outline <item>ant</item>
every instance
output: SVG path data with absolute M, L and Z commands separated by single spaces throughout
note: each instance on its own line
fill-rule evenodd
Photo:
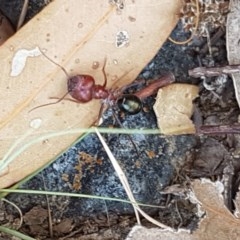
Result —
M 173 83 L 175 80 L 174 74 L 170 73 L 163 77 L 150 83 L 148 86 L 134 94 L 123 94 L 123 90 L 127 87 L 120 89 L 113 90 L 106 87 L 107 82 L 107 78 L 105 70 L 106 62 L 106 58 L 104 59 L 104 63 L 102 69 L 104 80 L 103 85 L 99 85 L 95 83 L 95 80 L 91 75 L 81 74 L 70 77 L 65 68 L 48 57 L 45 53 L 41 51 L 44 56 L 50 61 L 56 65 L 61 68 L 68 78 L 67 83 L 67 87 L 68 91 L 60 98 L 55 102 L 42 105 L 32 108 L 29 112 L 41 107 L 56 104 L 63 100 L 69 100 L 78 103 L 85 103 L 89 102 L 93 99 L 102 99 L 103 103 L 100 109 L 98 118 L 96 123 L 99 123 L 99 120 L 102 114 L 104 105 L 107 105 L 107 107 L 118 105 L 119 109 L 129 114 L 135 114 L 139 113 L 142 109 L 142 99 L 147 97 L 156 93 L 159 88 Z M 138 155 L 139 156 L 138 150 L 131 137 L 127 134 Z M 112 114 L 120 126 L 122 126 L 121 122 L 115 114 Z M 68 93 L 73 99 L 64 99 Z
M 118 105 L 119 109 L 129 114 L 135 114 L 139 113 L 142 109 L 142 102 L 141 100 L 147 97 L 156 93 L 159 88 L 170 84 L 175 81 L 174 74 L 170 73 L 163 77 L 154 81 L 143 89 L 134 94 L 123 94 L 123 89 L 119 90 L 106 89 L 107 79 L 105 69 L 106 63 L 106 59 L 105 57 L 104 62 L 102 70 L 104 77 L 104 81 L 103 85 L 95 84 L 95 80 L 92 76 L 84 74 L 74 76 L 70 77 L 66 70 L 60 65 L 48 57 L 45 53 L 41 51 L 44 56 L 50 61 L 61 68 L 64 72 L 68 78 L 67 83 L 67 87 L 68 91 L 60 98 L 55 102 L 42 105 L 32 108 L 29 112 L 41 107 L 50 105 L 58 103 L 64 99 L 79 103 L 86 103 L 94 99 L 100 99 L 104 100 L 102 105 L 106 104 L 110 106 Z M 68 93 L 74 99 L 65 99 L 65 97 Z M 99 115 L 100 118 L 102 111 L 102 106 Z

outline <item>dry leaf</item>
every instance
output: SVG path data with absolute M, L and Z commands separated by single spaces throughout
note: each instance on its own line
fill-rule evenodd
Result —
M 59 233 L 67 233 L 71 232 L 74 227 L 73 219 L 67 218 L 64 219 L 58 224 L 54 226 L 53 227 L 53 231 L 59 235 L 61 234 Z
M 190 118 L 192 114 L 193 110 L 193 106 L 192 102 L 198 95 L 198 87 L 193 85 L 187 84 L 173 84 L 160 89 L 159 89 L 156 101 L 154 105 L 154 110 L 157 117 L 158 126 L 162 134 L 188 134 L 195 133 L 195 127 Z
M 191 169 L 191 176 L 196 177 L 203 177 L 217 175 L 221 175 L 225 166 L 229 164 L 230 154 L 229 152 L 223 144 L 213 138 L 207 138 L 203 140 L 202 141 L 202 142 L 199 149 L 196 153 L 192 168 Z
M 39 49 L 44 50 L 48 57 L 65 67 L 69 75 L 84 74 L 92 75 L 96 80 L 97 84 L 103 84 L 103 74 L 101 70 L 105 58 L 107 58 L 106 70 L 108 81 L 107 86 L 123 86 L 134 80 L 143 68 L 154 56 L 167 38 L 177 22 L 182 1 L 176 0 L 141 0 L 137 1 L 127 0 L 123 1 L 124 5 L 122 9 L 106 0 L 101 2 L 94 0 L 58 0 L 51 3 L 39 14 L 19 31 L 1 47 L 0 52 L 2 57 L 1 72 L 2 77 L 1 82 L 0 114 L 1 140 L 0 160 L 4 157 L 13 144 L 18 141 L 12 153 L 23 146 L 31 140 L 35 140 L 40 134 L 80 127 L 85 128 L 90 126 L 97 119 L 100 105 L 100 100 L 94 100 L 86 104 L 79 104 L 68 101 L 62 101 L 61 103 L 37 109 L 31 112 L 28 111 L 39 105 L 51 102 L 50 97 L 61 97 L 67 90 L 67 78 L 61 69 L 42 55 Z M 79 134 L 62 136 L 60 141 L 58 138 L 48 138 L 28 148 L 12 162 L 0 161 L 0 167 L 5 165 L 0 180 L 0 188 L 7 187 L 22 179 L 54 158 L 78 138 Z
M 240 1 L 230 0 L 228 15 L 227 21 L 226 36 L 227 41 L 226 42 L 227 51 L 229 64 L 232 65 L 239 65 L 240 63 L 240 54 L 239 56 L 240 48 L 239 42 L 240 22 Z M 236 73 L 232 74 L 232 76 L 233 81 L 234 85 L 236 98 L 238 102 L 239 107 L 240 105 L 240 73 Z
M 193 190 L 198 200 L 201 204 L 202 208 L 206 211 L 206 215 L 205 219 L 201 223 L 200 228 L 196 231 L 195 235 L 199 236 L 199 239 L 203 239 L 205 237 L 209 237 L 207 239 L 240 239 L 240 220 L 235 217 L 227 208 L 224 204 L 222 193 L 224 189 L 222 182 L 216 182 L 214 183 L 206 179 L 200 180 L 195 180 L 192 185 Z
M 192 183 L 193 192 L 196 198 L 198 203 L 200 203 L 202 210 L 206 211 L 206 215 L 199 225 L 199 228 L 191 234 L 186 230 L 181 229 L 177 232 L 168 231 L 154 228 L 148 229 L 141 227 L 134 227 L 129 235 L 126 239 L 136 240 L 140 240 L 144 239 L 153 240 L 169 239 L 174 240 L 187 240 L 185 239 L 194 240 L 210 240 L 214 239 L 223 240 L 229 239 L 236 240 L 240 239 L 240 220 L 235 217 L 229 211 L 224 205 L 222 196 L 223 186 L 221 182 L 216 182 L 214 183 L 206 179 L 196 180 Z M 202 215 L 201 209 L 199 212 Z

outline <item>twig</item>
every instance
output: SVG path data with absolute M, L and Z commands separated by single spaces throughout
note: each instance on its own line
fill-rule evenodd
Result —
M 234 172 L 234 168 L 232 160 L 230 160 L 227 166 L 224 168 L 223 173 L 222 181 L 224 185 L 224 192 L 223 194 L 225 206 L 231 211 L 233 210 L 232 201 L 232 194 L 233 194 L 232 190 L 233 180 Z
M 189 76 L 197 78 L 204 77 L 211 77 L 218 76 L 224 74 L 230 75 L 231 74 L 240 72 L 240 65 L 226 65 L 228 66 L 218 67 L 198 67 L 188 71 Z
M 48 219 L 49 231 L 51 239 L 53 238 L 53 224 L 51 212 L 50 206 L 49 199 L 48 195 L 44 195 L 46 196 L 47 207 L 48 213 Z M 42 182 L 43 180 L 44 190 L 46 191 L 47 189 L 46 184 L 42 173 L 41 171 Z
M 202 126 L 196 129 L 197 133 L 198 134 L 214 135 L 217 134 L 240 134 L 240 124 L 236 124 L 232 125 L 212 125 Z
M 183 224 L 183 220 L 179 210 L 178 207 L 177 201 L 175 201 L 175 205 L 176 211 L 179 217 L 180 221 L 180 222 L 177 228 L 179 229 Z
M 225 33 L 222 28 L 219 28 L 217 32 L 211 37 L 210 42 L 211 40 L 211 45 L 214 45 Z M 209 47 L 207 42 L 202 48 L 200 51 L 200 54 L 205 54 L 209 51 Z
M 159 89 L 160 88 L 168 85 L 174 82 L 175 82 L 175 75 L 174 77 L 173 73 L 168 73 L 168 74 L 156 80 L 155 80 L 146 87 L 139 91 L 133 94 L 135 95 L 141 99 L 144 99 L 156 93 Z

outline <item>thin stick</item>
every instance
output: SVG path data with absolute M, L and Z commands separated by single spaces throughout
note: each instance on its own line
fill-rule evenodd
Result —
M 49 198 L 49 196 L 47 194 L 45 195 L 47 204 L 48 215 L 48 219 L 49 231 L 51 239 L 53 238 L 53 224 L 50 205 Z M 43 174 L 41 171 L 41 177 L 43 182 L 44 190 L 45 192 L 47 189 L 46 185 L 43 175 Z
M 139 91 L 133 94 L 135 95 L 141 99 L 141 100 L 146 98 L 156 93 L 157 93 L 158 89 L 162 87 L 166 86 L 174 82 L 175 82 L 175 78 L 173 74 L 174 73 L 168 73 L 168 74 L 156 80 L 155 80 L 147 86 Z
M 154 224 L 164 229 L 171 230 L 173 229 L 164 224 L 154 219 L 143 211 L 139 206 L 136 201 L 132 192 L 129 184 L 125 174 L 124 173 L 119 164 L 113 155 L 108 146 L 104 140 L 102 136 L 99 132 L 97 128 L 95 128 L 96 133 L 104 148 L 117 174 L 127 194 L 129 199 L 131 202 L 134 209 L 138 224 L 141 225 L 139 213 L 149 221 Z
M 189 76 L 196 78 L 205 77 L 213 77 L 218 76 L 224 74 L 231 75 L 229 74 L 239 73 L 240 71 L 240 65 L 226 65 L 228 66 L 218 67 L 198 67 L 188 71 Z
M 217 32 L 212 36 L 210 40 L 212 45 L 216 43 L 225 33 L 222 28 L 219 28 Z M 207 42 L 202 48 L 200 51 L 200 54 L 206 54 L 208 52 L 209 48 Z
M 232 125 L 208 125 L 199 127 L 196 131 L 197 131 L 197 134 L 215 135 L 218 134 L 240 134 L 240 124 L 236 124 Z

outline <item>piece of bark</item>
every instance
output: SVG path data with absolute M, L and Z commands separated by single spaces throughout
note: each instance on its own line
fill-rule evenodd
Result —
M 190 118 L 193 112 L 193 105 L 192 101 L 198 96 L 198 91 L 199 91 L 198 87 L 193 85 L 187 84 L 182 84 L 178 83 L 176 84 L 172 84 L 165 87 L 159 89 L 155 104 L 154 105 L 154 111 L 157 117 L 158 126 L 161 133 L 168 135 L 191 134 L 195 133 L 195 126 Z
M 229 7 L 229 11 L 227 20 L 226 35 L 226 44 L 228 59 L 230 65 L 239 65 L 240 63 L 240 54 L 239 56 L 240 48 L 239 40 L 240 24 L 240 1 L 230 0 Z M 240 73 L 238 72 L 232 74 L 232 77 L 234 85 L 236 98 L 239 106 L 240 106 Z
M 204 77 L 212 77 L 219 76 L 223 74 L 227 74 L 228 75 L 236 73 L 240 73 L 240 65 L 227 65 L 229 66 L 217 67 L 199 67 L 192 69 L 188 71 L 189 76 L 197 78 Z

